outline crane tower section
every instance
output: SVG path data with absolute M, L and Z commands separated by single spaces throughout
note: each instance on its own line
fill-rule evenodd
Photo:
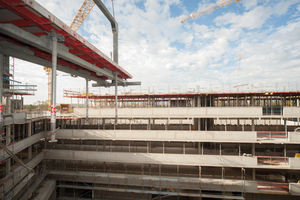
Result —
M 81 7 L 78 11 L 76 16 L 70 26 L 74 31 L 77 31 L 79 27 L 80 27 L 82 23 L 88 15 L 91 10 L 95 4 L 93 0 L 85 0 Z
M 223 0 L 216 2 L 217 3 L 211 5 L 207 7 L 192 13 L 189 15 L 182 18 L 181 23 L 184 23 L 193 19 L 195 19 L 199 17 L 209 13 L 213 11 L 226 6 L 232 4 L 232 3 L 242 1 L 240 0 Z

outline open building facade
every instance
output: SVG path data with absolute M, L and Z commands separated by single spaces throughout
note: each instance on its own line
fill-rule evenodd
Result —
M 0 79 L 4 79 L 1 94 L 1 100 L 4 104 L 1 119 L 2 145 L 0 167 L 0 195 L 2 199 L 257 199 L 299 199 L 300 161 L 300 135 L 298 131 L 300 114 L 300 91 L 288 91 L 208 93 L 130 94 L 120 94 L 116 103 L 115 96 L 105 95 L 88 96 L 88 89 L 85 96 L 69 91 L 65 96 L 74 99 L 86 99 L 87 107 L 74 106 L 72 113 L 52 116 L 45 112 L 16 112 L 23 109 L 23 98 L 35 90 L 35 86 L 23 89 L 15 87 L 9 56 L 14 57 L 62 71 L 97 82 L 97 86 L 131 85 L 126 81 L 131 75 L 72 30 L 35 1 L 19 0 L 12 1 L 1 0 L 0 19 Z M 116 104 L 118 109 L 118 117 L 116 120 Z

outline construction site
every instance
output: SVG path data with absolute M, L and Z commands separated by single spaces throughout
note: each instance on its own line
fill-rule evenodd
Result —
M 101 0 L 85 0 L 71 26 L 67 25 L 34 0 L 0 0 L 0 81 L 0 118 L 1 145 L 0 168 L 0 199 L 56 200 L 128 199 L 156 199 L 177 200 L 192 199 L 275 200 L 284 199 L 295 200 L 300 198 L 300 83 L 276 84 L 271 87 L 264 87 L 264 85 L 212 86 L 204 88 L 199 86 L 179 86 L 159 88 L 150 87 L 142 89 L 140 81 L 128 81 L 133 76 L 118 64 L 118 23 Z M 48 76 L 48 102 L 49 111 L 35 110 L 25 110 L 24 98 L 34 95 L 37 90 L 37 85 L 22 84 L 14 79 L 15 58 L 37 64 L 44 68 Z M 112 60 L 76 32 L 92 8 L 101 10 L 111 24 L 113 39 Z M 60 110 L 56 109 L 57 105 L 56 78 L 57 70 L 86 79 L 86 85 L 79 89 L 68 89 L 69 85 L 64 86 L 63 97 L 71 101 L 71 104 L 60 104 Z M 228 0 L 216 3 L 208 10 L 198 11 L 182 19 L 183 23 L 240 0 Z M 89 87 L 89 81 L 94 81 L 93 86 L 100 89 L 93 91 Z

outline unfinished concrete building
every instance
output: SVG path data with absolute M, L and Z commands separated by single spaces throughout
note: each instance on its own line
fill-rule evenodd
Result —
M 90 106 L 73 108 L 73 113 L 56 116 L 52 108 L 52 115 L 40 112 L 18 113 L 12 103 L 17 99 L 21 108 L 24 94 L 20 88 L 10 88 L 1 98 L 7 101 L 2 120 L 3 125 L 2 134 L 0 195 L 2 199 L 257 199 L 299 199 L 300 193 L 299 174 L 300 165 L 299 150 L 300 134 L 297 130 L 300 116 L 300 91 L 290 91 L 206 93 L 197 92 L 180 94 L 120 94 L 117 103 L 114 95 L 99 95 L 89 96 L 88 89 L 85 95 L 68 91 L 66 97 L 86 99 L 85 103 Z M 131 85 L 125 80 L 132 76 L 107 57 L 36 2 L 32 0 L 1 0 L 0 5 L 0 54 L 0 75 L 5 76 L 4 70 L 7 56 L 11 56 L 49 67 L 55 72 L 55 67 L 59 70 L 97 82 L 96 86 Z M 15 81 L 11 78 L 7 82 L 9 86 Z M 55 103 L 55 91 L 52 99 Z

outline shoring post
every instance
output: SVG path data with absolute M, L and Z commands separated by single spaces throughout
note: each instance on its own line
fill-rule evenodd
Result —
M 52 69 L 51 80 L 52 78 L 51 85 L 51 128 L 50 132 L 51 136 L 51 142 L 55 142 L 56 126 L 56 80 L 57 62 L 57 38 L 56 36 L 52 36 L 52 46 L 53 44 L 52 51 Z
M 118 85 L 117 80 L 118 76 L 118 72 L 115 72 L 115 127 L 118 123 L 118 100 L 117 87 Z
M 88 81 L 90 80 L 86 79 L 86 120 L 88 120 L 88 109 L 89 105 L 88 100 L 89 102 L 89 95 L 88 97 L 89 93 L 88 86 Z

